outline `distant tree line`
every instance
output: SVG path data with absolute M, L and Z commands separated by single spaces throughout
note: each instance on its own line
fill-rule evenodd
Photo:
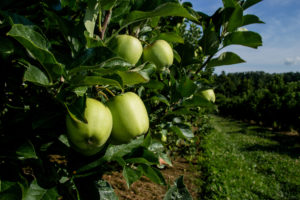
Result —
M 300 130 L 300 73 L 291 73 L 272 74 L 261 72 L 227 73 L 223 72 L 219 75 L 215 75 L 214 79 L 216 87 L 215 91 L 217 96 L 217 103 L 220 114 L 225 115 L 244 120 L 253 120 L 256 122 L 278 129 L 291 130 L 289 129 Z

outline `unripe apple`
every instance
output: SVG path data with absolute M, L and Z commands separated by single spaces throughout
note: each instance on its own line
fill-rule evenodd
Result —
M 152 44 L 145 47 L 143 53 L 143 57 L 144 61 L 148 61 L 153 63 L 158 67 L 160 68 L 167 67 L 173 64 L 173 57 L 174 59 L 173 51 L 169 43 L 163 40 L 157 40 Z
M 85 123 L 67 114 L 66 120 L 66 124 L 68 136 L 70 142 L 75 150 L 84 155 L 89 156 L 93 155 L 99 152 L 102 148 L 110 136 L 112 128 L 112 116 L 109 108 L 97 100 L 90 98 L 86 98 L 86 107 L 84 112 L 84 116 L 88 123 Z
M 132 36 L 128 35 L 118 35 L 112 43 L 111 46 L 112 50 L 119 56 L 126 60 L 128 62 L 134 65 L 137 63 L 141 56 L 143 51 L 143 48 L 140 41 L 136 38 Z
M 143 102 L 140 97 L 136 94 L 132 92 L 128 92 L 123 94 L 113 97 L 114 98 L 106 103 L 111 111 L 113 118 L 113 126 L 111 135 L 113 140 L 117 143 L 125 143 L 138 136 L 144 134 L 148 131 L 149 127 L 149 120 L 147 111 L 145 106 Z
M 205 99 L 214 103 L 216 99 L 215 94 L 213 90 L 214 89 L 206 89 L 208 90 L 204 90 L 200 93 L 205 97 Z

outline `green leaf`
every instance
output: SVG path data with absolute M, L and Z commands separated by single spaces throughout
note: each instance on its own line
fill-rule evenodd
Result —
M 154 102 L 158 102 L 156 101 L 161 102 L 167 105 L 168 107 L 170 104 L 167 98 L 164 96 L 160 94 L 158 94 L 156 95 L 151 97 L 151 101 Z
M 50 84 L 49 80 L 47 76 L 43 71 L 36 67 L 28 63 L 28 66 L 24 74 L 24 81 L 28 81 L 36 84 L 39 85 L 45 86 L 49 86 Z
M 118 198 L 114 191 L 114 190 L 108 182 L 103 180 L 98 180 L 96 183 L 96 188 L 97 186 L 100 196 L 100 200 L 118 200 Z
M 92 38 L 89 33 L 90 32 L 84 31 L 84 35 L 86 40 L 86 47 L 89 48 L 94 48 L 104 46 L 104 43 L 103 42 L 98 35 L 94 35 Z
M 1 56 L 6 57 L 13 54 L 14 50 L 14 46 L 12 42 L 11 43 L 10 39 L 2 37 L 0 37 L 0 45 L 1 43 L 0 54 Z
M 155 168 L 149 167 L 151 166 L 141 164 L 141 165 L 138 166 L 138 168 L 141 172 L 142 170 L 143 175 L 144 175 L 150 179 L 152 181 L 160 185 L 165 185 L 166 183 L 164 178 L 159 170 Z
M 155 164 L 159 164 L 158 154 L 157 156 L 156 153 L 153 151 L 147 150 L 149 149 L 144 149 L 143 152 L 142 156 L 140 156 L 144 158 L 151 163 Z M 146 164 L 145 162 L 144 164 Z
M 201 107 L 209 107 L 213 105 L 212 103 L 205 99 L 202 95 L 198 94 L 195 95 L 191 98 L 185 100 L 182 104 L 183 106 L 192 107 L 200 106 Z
M 176 33 L 174 32 L 168 32 L 166 33 L 160 33 L 156 39 L 157 40 L 161 39 L 162 40 L 168 41 L 169 42 L 180 43 L 184 43 L 184 39 Z
M 74 69 L 76 71 L 75 69 L 78 67 L 83 66 L 92 66 L 95 68 L 99 67 L 99 66 L 113 58 L 116 57 L 116 54 L 112 52 L 109 48 L 101 46 L 93 48 L 91 48 L 87 49 L 82 52 L 75 58 L 70 67 L 71 71 Z
M 151 79 L 149 82 L 143 85 L 144 87 L 155 90 L 162 90 L 164 88 L 164 84 L 161 82 L 160 81 Z
M 57 77 L 63 73 L 63 66 L 59 63 L 57 61 L 53 54 L 49 51 L 49 45 L 46 39 L 40 33 L 36 32 L 33 28 L 29 26 L 25 26 L 21 24 L 15 24 L 7 34 L 8 35 L 14 38 L 20 43 L 29 51 L 30 55 L 40 62 L 40 64 L 44 67 L 48 74 L 51 83 L 53 80 L 53 78 Z
M 55 13 L 45 9 L 44 12 L 48 17 L 47 20 L 49 20 L 49 24 L 56 27 L 62 35 L 72 51 L 72 55 L 77 55 L 77 53 L 80 49 L 84 47 L 84 39 L 82 35 L 83 34 L 78 34 L 78 32 L 82 32 L 84 27 L 78 26 L 71 21 L 64 18 L 60 16 Z
M 203 36 L 200 41 L 200 45 L 202 48 L 205 55 L 214 55 L 218 50 L 220 43 L 219 36 L 217 32 L 215 32 L 212 23 L 209 27 L 204 30 L 204 32 Z
M 119 88 L 122 88 L 121 84 L 117 81 L 113 79 L 101 77 L 102 76 L 80 76 L 71 80 L 72 85 L 75 86 L 87 86 L 102 85 L 106 85 L 115 86 Z
M 143 83 L 147 83 L 149 81 L 149 77 L 147 77 L 143 76 L 143 74 L 138 72 L 132 71 L 129 71 L 125 72 L 118 72 L 118 75 L 122 78 L 124 86 L 125 85 L 133 85 Z
M 59 136 L 58 139 L 58 140 L 68 147 L 70 147 L 71 146 L 67 137 L 65 134 L 63 134 Z
M 196 91 L 197 87 L 197 86 L 192 80 L 187 77 L 183 78 L 185 79 L 180 80 L 179 85 L 178 83 L 176 90 L 180 93 L 182 97 L 188 97 L 192 95 Z
M 141 146 L 144 142 L 144 136 L 139 136 L 141 137 L 138 137 L 127 144 L 115 145 L 109 145 L 106 151 L 104 156 L 99 159 L 92 162 L 78 169 L 77 171 L 78 175 L 79 173 L 83 173 L 90 170 L 100 166 L 105 162 L 115 161 L 116 159 L 121 158 L 126 155 L 130 153 L 135 149 Z
M 96 0 L 89 0 L 88 3 L 88 5 L 85 13 L 84 20 L 84 25 L 86 29 L 89 34 L 90 37 L 93 37 L 94 35 L 94 31 L 97 18 L 98 14 L 99 14 L 100 6 L 99 2 Z
M 154 64 L 149 64 L 151 63 L 144 65 L 142 65 L 140 66 L 135 69 L 125 72 L 117 72 L 118 75 L 121 76 L 124 85 L 133 85 L 142 83 L 146 83 L 150 81 L 149 75 L 153 73 L 155 71 L 156 67 Z
M 242 6 L 244 10 L 245 10 L 250 7 L 262 1 L 263 0 L 246 0 L 243 4 Z
M 138 180 L 141 176 L 142 175 L 141 171 L 132 169 L 132 168 L 125 166 L 123 169 L 123 177 L 125 178 L 128 188 L 129 188 L 131 184 Z
M 235 7 L 237 4 L 237 0 L 222 0 L 223 4 L 225 8 L 228 7 Z
M 113 8 L 117 1 L 118 0 L 100 0 L 101 8 L 105 10 L 109 10 Z
M 38 159 L 38 158 L 36 154 L 35 149 L 33 145 L 30 141 L 27 141 L 19 147 L 16 151 L 17 157 L 18 155 L 18 159 L 22 160 L 27 159 Z
M 153 11 L 147 12 L 139 11 L 135 11 L 131 12 L 127 18 L 124 22 L 124 24 L 125 24 L 136 21 L 147 19 L 147 18 L 160 17 L 175 16 L 184 17 L 191 20 L 198 21 L 196 17 L 192 15 L 183 7 L 178 3 L 169 2 L 159 6 L 155 9 Z
M 2 180 L 0 180 L 0 200 L 17 200 L 22 199 L 22 191 L 20 186 L 18 182 L 14 182 Z
M 152 165 L 157 163 L 155 162 L 151 162 L 146 159 L 142 157 L 138 157 L 140 158 L 130 158 L 125 160 L 127 164 L 128 163 L 136 163 L 141 164 Z
M 85 95 L 82 97 L 80 97 L 75 100 L 75 102 L 74 102 L 70 105 L 65 104 L 66 109 L 67 109 L 69 115 L 75 122 L 82 123 L 87 123 L 87 120 L 84 115 L 85 110 L 86 106 L 86 97 Z
M 181 63 L 182 58 L 181 57 L 178 52 L 174 49 L 173 48 L 173 52 L 175 60 L 179 63 Z
M 186 125 L 180 124 L 175 125 L 177 126 L 172 126 L 171 129 L 173 132 L 177 134 L 180 138 L 185 139 L 190 139 L 194 137 L 194 135 L 190 127 Z
M 4 9 L 2 8 L 0 12 L 0 14 L 4 16 L 8 20 L 11 25 L 16 24 L 30 25 L 34 25 L 34 23 L 32 22 L 27 18 L 21 15 L 19 15 L 15 13 L 5 11 L 1 11 Z M 14 4 L 17 2 L 11 2 Z
M 153 152 L 159 155 L 165 150 L 165 149 L 161 142 L 156 140 L 155 140 L 153 141 L 152 141 L 151 145 L 148 147 L 149 151 Z
M 241 45 L 253 48 L 257 48 L 260 46 L 262 46 L 262 40 L 261 36 L 258 33 L 250 31 L 238 31 L 230 33 L 229 34 L 225 36 L 223 43 L 224 47 L 227 46 L 235 44 L 236 45 Z
M 163 153 L 162 153 L 158 155 L 160 156 L 159 157 L 163 159 L 169 166 L 173 166 L 172 163 L 171 159 L 170 158 L 167 154 Z
M 56 188 L 46 189 L 43 188 L 38 185 L 36 180 L 34 180 L 30 185 L 28 189 L 24 195 L 23 200 L 51 200 L 56 199 L 60 196 L 57 191 Z
M 256 15 L 246 14 L 248 15 L 244 15 L 243 18 L 243 22 L 242 26 L 245 26 L 250 24 L 261 23 L 265 23 L 259 19 Z
M 163 200 L 192 200 L 192 197 L 186 187 L 183 182 L 183 176 L 180 176 L 175 182 L 173 186 L 168 190 Z
M 111 74 L 116 72 L 117 71 L 127 71 L 133 65 L 127 62 L 123 59 L 118 57 L 114 57 L 106 60 L 99 64 L 91 66 L 82 66 L 76 67 L 69 71 L 70 74 L 79 73 L 77 72 L 91 71 L 103 74 L 103 75 L 107 74 Z
M 126 155 L 132 152 L 132 150 L 142 145 L 144 141 L 144 136 L 141 136 L 133 140 L 129 143 L 127 144 L 117 145 L 113 145 L 109 146 L 105 153 L 104 158 L 108 161 L 114 160 L 114 159 L 119 157 L 121 158 Z
M 241 6 L 240 5 L 236 5 L 234 10 L 230 18 L 226 27 L 226 31 L 229 32 L 231 32 L 235 30 L 239 27 L 242 26 L 243 20 L 243 10 Z
M 88 88 L 89 87 L 83 86 L 82 87 L 78 87 L 74 89 L 73 88 L 73 92 L 78 96 L 82 96 L 81 97 L 85 95 Z
M 210 61 L 208 64 L 208 67 L 212 67 L 225 65 L 229 65 L 241 63 L 246 62 L 242 59 L 236 54 L 232 52 L 224 52 L 218 57 L 211 60 Z

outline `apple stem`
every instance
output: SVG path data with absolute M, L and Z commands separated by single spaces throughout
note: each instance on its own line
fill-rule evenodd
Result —
M 104 22 L 102 27 L 101 34 L 101 38 L 103 41 L 105 34 L 106 30 L 109 22 L 111 18 L 112 13 L 112 9 L 111 9 L 107 11 Z
M 110 93 L 110 95 L 115 96 L 115 95 L 112 91 L 107 88 L 105 88 L 106 91 Z
M 98 91 L 98 94 L 100 94 L 104 96 L 104 97 L 108 102 L 109 99 L 105 93 L 101 91 Z

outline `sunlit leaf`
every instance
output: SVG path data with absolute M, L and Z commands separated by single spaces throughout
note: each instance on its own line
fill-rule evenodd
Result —
M 262 46 L 262 40 L 261 36 L 257 33 L 250 31 L 238 31 L 230 33 L 229 34 L 225 36 L 223 43 L 224 46 L 227 46 L 235 44 L 236 45 L 241 45 L 254 48 L 259 48 L 257 47 Z
M 210 61 L 208 64 L 209 67 L 213 67 L 217 66 L 228 65 L 236 64 L 246 62 L 242 59 L 236 54 L 232 52 L 224 52 L 218 57 L 211 60 Z
M 43 67 L 44 67 L 48 74 L 50 79 L 50 82 L 52 82 L 53 78 L 58 76 L 62 74 L 63 70 L 63 66 L 59 63 L 57 61 L 53 54 L 49 51 L 49 44 L 45 38 L 40 33 L 36 32 L 33 28 L 29 26 L 25 26 L 21 24 L 15 24 L 7 34 L 8 35 L 14 38 L 24 46 L 36 60 L 38 60 Z
M 88 32 L 90 37 L 92 37 L 94 36 L 94 32 L 96 21 L 99 11 L 99 7 L 100 5 L 98 1 L 96 0 L 89 0 L 88 3 L 88 5 L 85 13 L 84 20 L 84 24 L 87 31 Z

